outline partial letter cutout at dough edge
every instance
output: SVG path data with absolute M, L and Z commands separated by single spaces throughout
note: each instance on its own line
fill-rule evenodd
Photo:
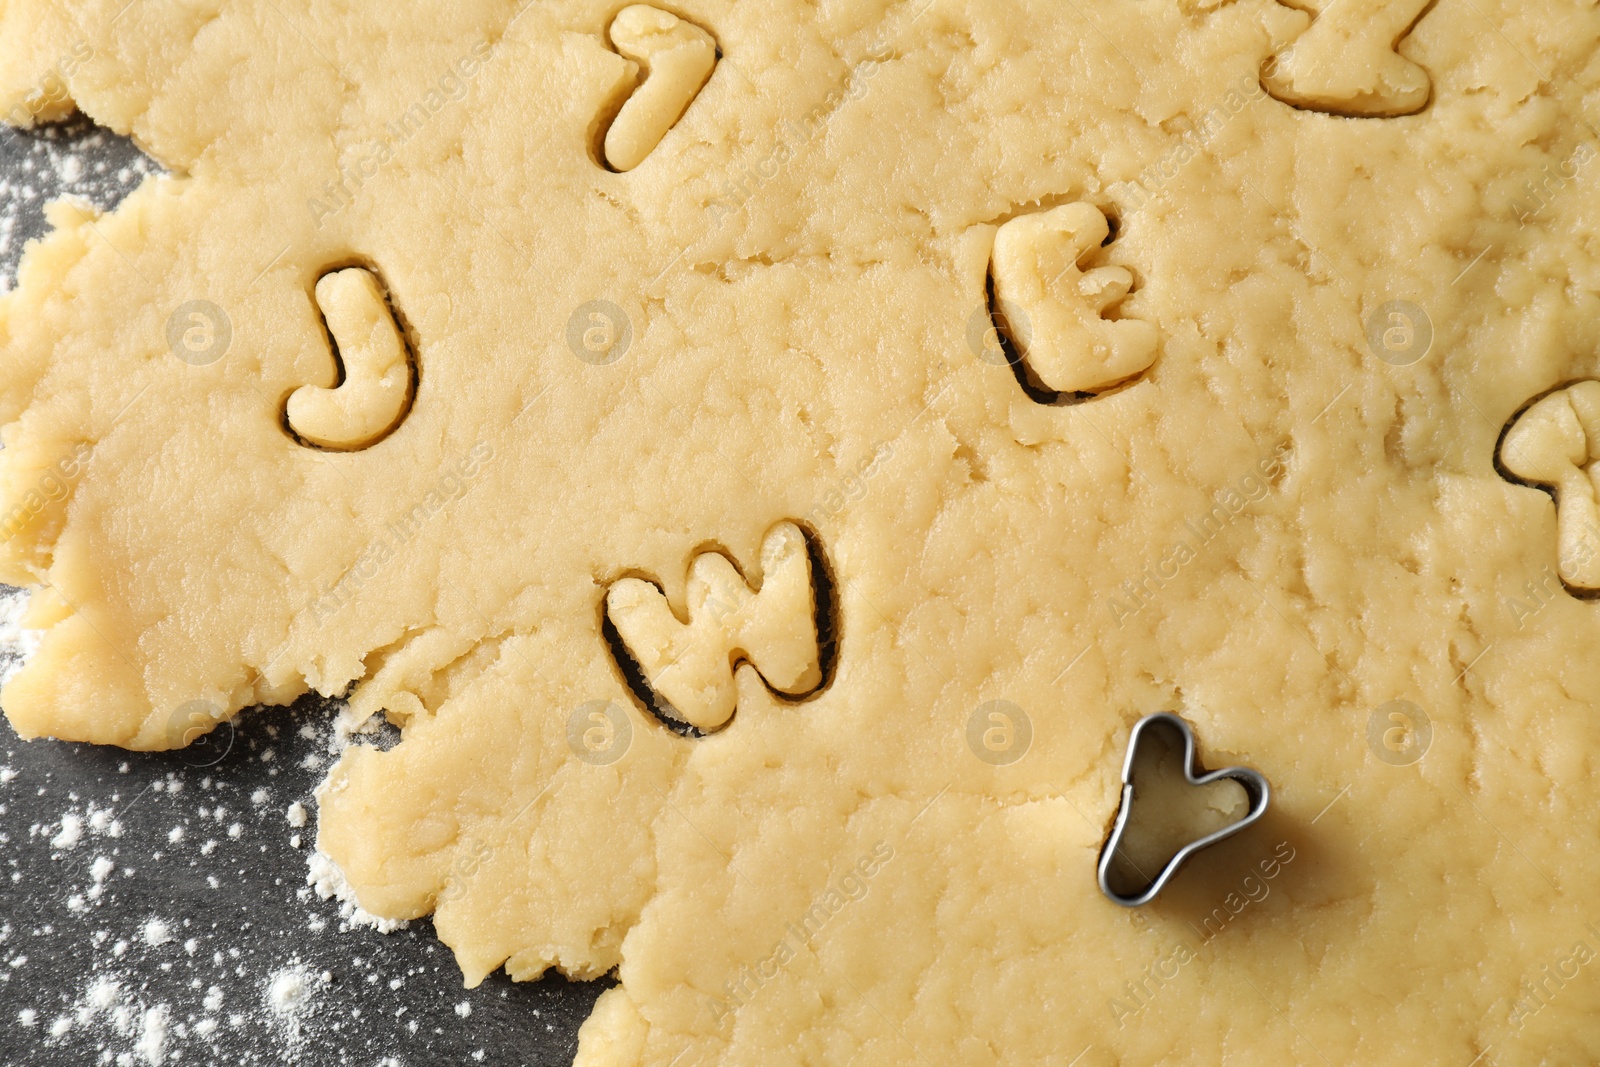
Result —
M 1262 84 L 1279 101 L 1301 109 L 1353 117 L 1386 118 L 1415 114 L 1427 106 L 1433 90 L 1429 72 L 1396 50 L 1429 5 L 1428 0 L 1297 0 L 1288 5 L 1310 13 L 1312 21 L 1302 34 L 1268 61 L 1263 71 Z
M 1554 391 L 1533 403 L 1510 423 L 1500 447 L 1499 459 L 1505 471 L 1525 483 L 1550 489 L 1555 496 L 1558 534 L 1558 572 L 1564 584 L 1581 590 L 1600 590 L 1600 488 L 1593 463 L 1600 448 L 1600 381 L 1587 380 Z
M 716 64 L 716 44 L 711 35 L 699 27 L 665 11 L 646 5 L 633 5 L 620 11 L 610 26 L 609 36 L 618 53 L 629 61 L 630 74 L 642 71 L 643 79 L 622 104 L 605 135 L 602 148 L 605 165 L 618 172 L 628 172 L 641 164 L 682 116 L 709 79 Z

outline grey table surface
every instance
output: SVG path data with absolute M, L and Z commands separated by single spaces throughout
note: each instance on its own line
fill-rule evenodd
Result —
M 24 742 L 0 719 L 0 1065 L 294 1064 L 393 1067 L 443 1064 L 552 1065 L 572 1062 L 578 1029 L 606 982 L 571 983 L 557 976 L 519 985 L 499 974 L 467 991 L 452 957 L 426 919 L 387 934 L 349 918 L 347 905 L 317 895 L 307 881 L 316 821 L 312 792 L 331 766 L 333 706 L 309 697 L 291 708 L 249 710 L 202 745 L 178 753 L 148 754 L 49 741 Z M 24 243 L 44 231 L 43 205 L 61 195 L 79 196 L 107 210 L 158 168 L 131 143 L 80 119 L 31 131 L 0 129 L 0 277 L 13 286 Z M 0 585 L 0 672 L 14 669 L 19 657 L 15 619 L 21 596 Z M 304 826 L 295 826 L 297 803 L 310 813 Z

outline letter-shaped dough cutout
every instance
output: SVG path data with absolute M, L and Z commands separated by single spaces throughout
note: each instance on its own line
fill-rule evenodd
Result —
M 615 171 L 626 172 L 638 166 L 683 114 L 709 78 L 716 62 L 716 45 L 711 36 L 702 29 L 667 12 L 644 4 L 625 7 L 612 22 L 609 35 L 618 53 L 630 60 L 632 71 L 642 68 L 643 82 L 624 103 L 604 137 L 605 162 Z
M 316 283 L 315 296 L 344 365 L 344 381 L 334 388 L 304 386 L 291 393 L 286 407 L 289 425 L 302 439 L 327 450 L 356 450 L 374 443 L 396 427 L 409 409 L 411 398 L 411 370 L 403 341 L 376 277 L 364 268 L 350 268 L 327 274 Z
M 1105 216 L 1091 204 L 1075 203 L 1009 220 L 996 233 L 992 259 L 992 275 L 1004 330 L 1010 321 L 1027 325 L 1007 334 L 1037 379 L 1056 392 L 1094 392 L 1147 370 L 1156 356 L 1158 334 L 1155 325 L 1139 320 L 1108 320 L 1102 314 L 1128 295 L 1134 278 L 1127 269 L 1110 265 L 1081 271 L 1079 262 L 1099 247 L 1110 232 Z
M 735 667 L 747 660 L 772 689 L 791 697 L 807 696 L 823 683 L 810 561 L 804 536 L 796 524 L 785 522 L 774 527 L 766 536 L 761 549 L 762 579 L 759 593 L 753 592 L 724 555 L 704 552 L 689 567 L 687 586 L 688 623 L 678 620 L 659 588 L 641 579 L 621 579 L 609 589 L 606 601 L 607 615 L 652 689 L 685 721 L 702 730 L 714 730 L 728 723 L 736 709 Z
M 1269 62 L 1263 74 L 1263 84 L 1276 99 L 1300 108 L 1358 117 L 1395 117 L 1416 113 L 1425 107 L 1431 95 L 1431 78 L 1422 67 L 1398 54 L 1396 50 L 1430 0 L 1316 0 L 1314 8 L 1307 0 L 1296 0 L 1290 5 L 1310 10 L 1314 20 L 1301 36 Z
M 1584 381 L 1544 397 L 1520 414 L 1504 436 L 1500 453 L 1502 467 L 1516 478 L 1553 489 L 1556 501 L 1559 551 L 1558 572 L 1564 584 L 1581 589 L 1600 589 L 1600 492 L 1592 462 L 1600 448 L 1600 381 Z

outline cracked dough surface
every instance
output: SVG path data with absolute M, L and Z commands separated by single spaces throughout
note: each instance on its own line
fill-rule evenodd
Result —
M 435 915 L 466 976 L 620 973 L 581 1035 L 581 1063 L 944 1063 L 1473 1062 L 1574 1062 L 1600 1058 L 1594 954 L 1600 608 L 1558 592 L 1516 611 L 1558 552 L 1552 498 L 1501 478 L 1492 463 L 1501 427 L 1532 397 L 1600 369 L 1600 202 L 1591 168 L 1530 204 L 1525 188 L 1596 138 L 1600 77 L 1593 3 L 1440 2 L 1400 45 L 1434 82 L 1429 108 L 1405 119 L 1340 119 L 1288 107 L 1258 89 L 1257 70 L 1306 19 L 1280 3 L 687 0 L 675 10 L 715 36 L 724 58 L 672 131 L 626 175 L 594 162 L 595 125 L 629 75 L 604 34 L 620 3 L 412 4 L 79 0 L 0 6 L 0 85 L 8 107 L 86 41 L 66 82 L 86 114 L 135 138 L 170 170 L 103 218 L 62 203 L 0 310 L 0 489 L 26 519 L 7 532 L 0 579 L 34 586 L 40 653 L 2 696 L 18 732 L 148 748 L 169 744 L 172 709 L 203 699 L 225 713 L 318 689 L 405 722 L 395 749 L 352 748 L 322 796 L 319 839 L 376 915 Z M 744 669 L 732 724 L 704 740 L 672 734 L 634 702 L 599 633 L 605 588 L 624 575 L 656 575 L 681 610 L 686 564 L 708 544 L 754 568 L 764 532 L 787 518 L 810 522 L 836 573 L 841 642 L 833 684 L 808 704 L 783 704 Z M 997 226 L 1018 214 L 1081 200 L 1121 216 L 1096 265 L 1127 267 L 1136 284 L 1118 314 L 1159 326 L 1159 355 L 1133 383 L 1083 403 L 1042 407 L 967 344 Z M 1187 717 L 1212 765 L 1248 763 L 1273 782 L 1266 819 L 1192 863 L 1154 905 L 1130 913 L 1101 898 L 1093 876 L 1131 723 L 1162 708 Z M 283 397 L 336 379 L 312 290 L 321 274 L 355 262 L 381 274 L 421 362 L 414 408 L 393 434 L 363 452 L 318 453 L 283 433 Z M 1435 332 L 1429 355 L 1404 368 L 1374 358 L 1363 322 L 1390 298 L 1424 307 Z M 1372 710 L 1400 698 L 1427 710 L 1433 746 L 1409 767 L 1381 761 L 1366 739 Z M 973 708 L 1003 698 L 1027 712 L 1032 748 L 1005 766 L 975 758 L 965 739 Z M 577 359 L 565 340 L 572 311 L 595 299 L 619 304 L 632 324 L 628 351 L 609 364 Z M 631 717 L 631 747 L 606 766 L 578 759 L 566 738 L 572 708 L 613 700 Z M 202 367 L 172 356 L 166 320 L 194 299 L 225 309 L 232 331 L 226 356 Z M 1265 896 L 1244 884 L 1276 857 Z M 388 130 L 421 101 L 426 121 Z

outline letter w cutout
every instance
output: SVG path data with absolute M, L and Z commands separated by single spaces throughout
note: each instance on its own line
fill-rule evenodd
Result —
M 822 683 L 817 613 L 809 555 L 804 535 L 797 525 L 786 521 L 775 526 L 762 542 L 759 592 L 750 588 L 726 556 L 711 551 L 697 556 L 689 566 L 686 591 L 688 621 L 677 618 L 660 588 L 639 578 L 622 579 L 611 586 L 606 597 L 606 614 L 652 691 L 668 705 L 665 711 L 703 731 L 715 730 L 728 723 L 737 708 L 736 670 L 742 663 L 751 665 L 771 689 L 786 697 L 799 698 L 814 692 Z

